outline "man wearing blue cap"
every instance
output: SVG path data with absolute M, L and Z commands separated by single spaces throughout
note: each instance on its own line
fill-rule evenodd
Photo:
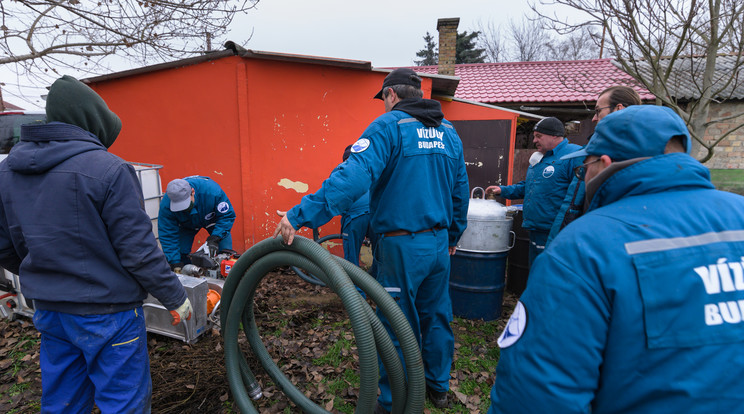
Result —
M 673 110 L 658 106 L 637 105 L 609 115 L 598 123 L 594 137 L 584 149 L 567 157 L 586 157 L 577 174 L 586 173 L 586 213 L 563 230 L 533 265 L 530 282 L 498 341 L 501 351 L 489 413 L 578 413 L 679 412 L 692 413 L 739 412 L 744 404 L 741 383 L 744 359 L 744 197 L 714 189 L 707 168 L 688 155 L 691 143 L 686 125 Z

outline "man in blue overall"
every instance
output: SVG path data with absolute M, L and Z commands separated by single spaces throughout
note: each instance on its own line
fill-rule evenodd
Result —
M 556 118 L 549 117 L 541 120 L 534 126 L 534 137 L 533 142 L 537 145 L 538 154 L 530 159 L 530 163 L 525 180 L 510 186 L 490 186 L 486 189 L 486 193 L 493 193 L 508 199 L 524 199 L 523 208 L 523 227 L 529 231 L 529 261 L 530 267 L 538 255 L 544 250 L 549 232 L 573 177 L 573 169 L 581 163 L 577 160 L 561 160 L 562 156 L 578 150 L 580 146 L 571 143 L 564 137 L 565 130 L 562 122 Z
M 41 413 L 90 413 L 95 403 L 103 413 L 149 413 L 152 389 L 143 306 L 148 291 L 172 312 L 175 324 L 190 317 L 191 306 L 183 286 L 169 268 L 152 232 L 150 219 L 145 211 L 142 191 L 133 167 L 107 150 L 115 141 L 121 128 L 121 120 L 92 89 L 72 77 L 64 76 L 51 85 L 46 102 L 47 124 L 22 125 L 20 140 L 0 166 L 0 266 L 19 275 L 23 294 L 35 304 L 34 323 L 41 334 L 40 361 L 42 376 Z
M 200 229 L 205 228 L 208 232 L 207 242 L 210 252 L 210 256 L 214 256 L 219 250 L 232 249 L 232 240 L 230 232 L 236 217 L 234 210 L 227 196 L 217 183 L 207 177 L 199 176 L 192 176 L 182 179 L 175 179 L 168 184 L 166 192 L 160 205 L 158 221 L 158 234 L 161 246 L 172 269 L 177 272 L 186 264 L 191 263 L 188 256 L 191 252 L 194 239 Z
M 661 106 L 637 105 L 606 116 L 598 123 L 594 136 L 584 149 L 569 156 L 584 159 L 586 187 L 586 213 L 563 230 L 536 261 L 530 275 L 532 279 L 498 341 L 501 350 L 489 413 L 714 413 L 741 412 L 744 402 L 742 386 L 744 331 L 744 197 L 732 193 L 714 190 L 708 169 L 689 155 L 690 139 L 686 125 L 673 110 Z
M 301 203 L 283 214 L 274 235 L 281 234 L 286 243 L 291 244 L 297 229 L 304 227 L 318 227 L 345 210 L 369 188 L 372 230 L 380 236 L 377 246 L 379 271 L 377 280 L 400 305 L 421 345 L 429 399 L 439 408 L 448 406 L 447 394 L 454 349 L 454 338 L 450 325 L 452 310 L 448 287 L 451 254 L 466 227 L 469 191 L 461 141 L 451 123 L 444 119 L 439 102 L 422 98 L 421 79 L 410 69 L 401 68 L 393 71 L 385 78 L 382 89 L 375 97 L 383 100 L 386 112 L 371 123 L 352 147 L 350 158 L 325 181 L 319 192 L 303 197 Z M 381 365 L 380 393 L 377 412 L 390 412 L 392 401 L 387 373 Z M 390 332 L 389 322 L 378 312 L 379 316 Z

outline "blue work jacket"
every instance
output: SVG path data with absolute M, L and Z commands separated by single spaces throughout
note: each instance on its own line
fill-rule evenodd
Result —
M 344 213 L 352 204 L 369 189 L 370 195 L 371 227 L 376 234 L 397 230 L 416 231 L 438 227 L 448 229 L 449 245 L 455 246 L 467 225 L 467 214 L 469 194 L 462 144 L 452 124 L 445 119 L 437 126 L 426 126 L 416 118 L 403 111 L 395 109 L 382 115 L 370 124 L 352 148 L 352 154 L 322 185 L 316 193 L 304 196 L 301 201 L 288 212 L 287 217 L 296 230 L 303 226 L 314 228 L 321 226 L 337 215 Z M 423 104 L 430 100 L 418 99 Z
M 234 209 L 225 193 L 217 183 L 208 177 L 200 176 L 192 176 L 184 178 L 195 191 L 193 208 L 188 211 L 171 212 L 170 207 L 170 200 L 166 193 L 160 205 L 158 223 L 158 236 L 169 263 L 175 263 L 180 262 L 179 237 L 179 228 L 196 231 L 209 226 L 214 226 L 210 233 L 223 239 L 229 234 L 236 218 Z
M 492 396 L 491 413 L 710 413 L 741 412 L 744 405 L 742 378 L 744 363 L 744 197 L 713 189 L 708 169 L 686 154 L 672 153 L 635 162 L 607 177 L 592 197 L 586 213 L 558 234 L 554 242 L 536 260 L 530 274 L 530 282 L 499 341 L 502 347 Z
M 582 147 L 568 142 L 566 138 L 552 150 L 547 152 L 539 162 L 529 167 L 527 171 L 526 179 L 516 184 L 509 186 L 501 186 L 501 196 L 508 199 L 524 199 L 523 206 L 523 227 L 529 230 L 549 231 L 558 212 L 569 185 L 574 176 L 573 169 L 583 163 L 581 158 L 561 160 L 562 156 L 577 151 Z

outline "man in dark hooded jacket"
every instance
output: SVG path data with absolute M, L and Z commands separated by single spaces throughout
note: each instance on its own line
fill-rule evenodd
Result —
M 121 130 L 121 121 L 92 89 L 72 77 L 64 76 L 52 84 L 45 107 L 49 124 L 22 126 L 20 141 L 0 165 L 0 266 L 20 275 L 22 293 L 35 304 L 34 324 L 41 333 L 42 412 L 91 412 L 94 401 L 103 413 L 142 413 L 150 411 L 151 383 L 142 303 L 149 291 L 174 315 L 174 324 L 190 316 L 190 304 L 183 286 L 171 271 L 153 235 L 150 220 L 145 211 L 140 185 L 131 165 L 107 151 Z
M 292 243 L 296 230 L 303 226 L 317 228 L 348 209 L 352 203 L 369 190 L 372 231 L 380 236 L 375 254 L 379 255 L 378 281 L 399 304 L 421 346 L 428 396 L 439 409 L 448 405 L 447 395 L 454 347 L 454 337 L 449 324 L 452 318 L 452 308 L 448 289 L 449 285 L 450 255 L 455 253 L 456 245 L 466 227 L 469 193 L 462 143 L 451 123 L 445 119 L 438 101 L 422 98 L 421 80 L 412 69 L 402 68 L 393 71 L 385 78 L 382 88 L 375 98 L 383 100 L 386 112 L 370 124 L 351 149 L 351 156 L 332 173 L 318 192 L 306 196 L 281 219 L 276 230 L 288 244 Z M 392 404 L 390 384 L 384 366 L 380 364 L 380 396 L 376 413 L 390 411 Z M 378 311 L 380 318 L 390 333 L 389 323 Z

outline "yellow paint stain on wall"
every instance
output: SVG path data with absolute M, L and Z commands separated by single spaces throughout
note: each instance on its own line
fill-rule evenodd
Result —
M 309 187 L 306 183 L 298 182 L 293 181 L 286 178 L 282 178 L 278 183 L 278 185 L 288 189 L 292 189 L 299 193 L 304 193 L 308 192 Z

